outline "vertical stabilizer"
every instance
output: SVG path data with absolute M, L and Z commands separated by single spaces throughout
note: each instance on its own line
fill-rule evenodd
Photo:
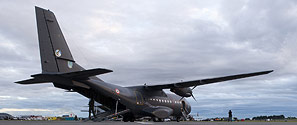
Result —
M 41 60 L 42 70 L 42 72 L 69 72 L 82 70 L 83 68 L 76 64 L 69 49 L 65 39 L 60 28 L 55 16 L 54 13 L 49 10 L 46 10 L 35 6 L 37 24 L 38 32 L 39 43 Z

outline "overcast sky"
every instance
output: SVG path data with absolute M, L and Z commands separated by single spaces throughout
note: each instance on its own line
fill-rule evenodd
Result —
M 54 12 L 74 57 L 79 64 L 86 68 L 106 68 L 111 69 L 115 72 L 98 76 L 108 82 L 123 86 L 129 86 L 146 84 L 161 84 L 230 75 L 267 70 L 276 70 L 272 73 L 262 76 L 201 86 L 197 87 L 193 92 L 198 102 L 188 98 L 192 106 L 192 113 L 199 113 L 200 117 L 226 117 L 230 108 L 233 112 L 233 116 L 241 118 L 263 115 L 274 115 L 297 116 L 297 75 L 297 55 L 296 51 L 297 45 L 297 2 L 293 0 L 230 0 L 226 1 L 216 0 L 201 1 L 195 0 L 148 0 L 144 1 L 138 0 L 94 0 L 90 1 L 72 0 L 63 1 L 59 0 L 14 0 L 0 0 L 0 49 L 3 53 L 0 53 L 0 112 L 7 112 L 13 115 L 36 115 L 55 116 L 72 113 L 82 116 L 89 115 L 79 111 L 83 109 L 87 109 L 88 99 L 76 93 L 67 93 L 60 89 L 54 88 L 52 84 L 20 85 L 13 82 L 29 78 L 31 74 L 37 74 L 41 71 L 34 6 L 39 6 L 50 10 Z

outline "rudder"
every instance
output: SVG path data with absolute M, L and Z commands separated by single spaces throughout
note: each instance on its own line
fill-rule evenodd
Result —
M 40 53 L 41 59 L 42 71 L 43 73 L 56 72 L 70 72 L 82 70 L 83 68 L 76 64 L 73 58 L 65 39 L 60 28 L 55 16 L 54 13 L 49 10 L 46 10 L 35 6 L 37 24 Z

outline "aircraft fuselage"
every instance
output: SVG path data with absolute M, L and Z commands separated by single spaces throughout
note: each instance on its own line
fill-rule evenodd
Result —
M 92 79 L 82 82 L 92 88 L 93 94 L 95 100 L 103 105 L 105 105 L 109 108 L 113 110 L 117 109 L 118 111 L 127 109 L 131 109 L 131 112 L 135 118 L 139 118 L 145 116 L 149 116 L 156 117 L 149 111 L 144 111 L 149 107 L 154 107 L 159 108 L 163 106 L 165 108 L 171 108 L 172 110 L 170 116 L 178 117 L 182 117 L 182 110 L 185 110 L 186 115 L 191 112 L 191 106 L 186 99 L 181 99 L 182 97 L 172 94 L 166 93 L 162 90 L 152 90 L 148 89 L 144 86 L 123 87 L 116 85 L 107 83 L 100 80 Z M 81 92 L 81 94 L 86 96 L 90 98 L 90 93 L 85 94 Z M 117 99 L 119 103 L 118 107 L 116 107 L 116 103 Z M 164 117 L 168 117 L 165 114 Z M 80 93 L 77 89 L 76 91 Z M 152 110 L 151 108 L 147 110 Z

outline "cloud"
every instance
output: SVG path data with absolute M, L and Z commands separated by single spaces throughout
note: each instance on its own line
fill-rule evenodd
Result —
M 129 86 L 146 84 L 162 84 L 174 82 L 207 78 L 274 69 L 275 71 L 269 75 L 196 87 L 194 91 L 198 103 L 189 98 L 194 113 L 199 112 L 201 117 L 214 117 L 226 114 L 230 108 L 239 117 L 249 117 L 266 114 L 283 114 L 287 116 L 296 116 L 296 105 L 296 83 L 297 63 L 295 50 L 296 46 L 297 25 L 296 4 L 295 0 L 288 0 L 284 2 L 279 0 L 273 1 L 240 0 L 226 1 L 215 0 L 207 1 L 143 1 L 131 0 L 124 3 L 120 1 L 93 1 L 83 2 L 74 0 L 70 3 L 66 1 L 43 1 L 31 0 L 26 2 L 22 1 L 16 2 L 2 1 L 0 7 L 4 10 L 0 12 L 0 49 L 2 50 L 0 62 L 0 109 L 46 109 L 52 112 L 42 111 L 25 111 L 21 114 L 35 113 L 52 116 L 71 112 L 84 116 L 88 114 L 79 112 L 88 103 L 88 99 L 76 93 L 65 93 L 62 89 L 54 88 L 52 84 L 44 84 L 25 86 L 12 83 L 27 78 L 32 74 L 41 73 L 34 8 L 35 5 L 51 9 L 55 13 L 68 44 L 76 61 L 86 68 L 102 67 L 112 69 L 113 73 L 100 76 L 105 81 L 123 86 Z M 15 110 L 13 114 L 19 114 Z
M 29 111 L 33 111 L 44 112 L 48 112 L 52 110 L 44 109 L 21 109 L 7 108 L 2 108 L 4 109 L 0 109 L 0 112 L 20 112 L 27 111 L 25 112 Z

